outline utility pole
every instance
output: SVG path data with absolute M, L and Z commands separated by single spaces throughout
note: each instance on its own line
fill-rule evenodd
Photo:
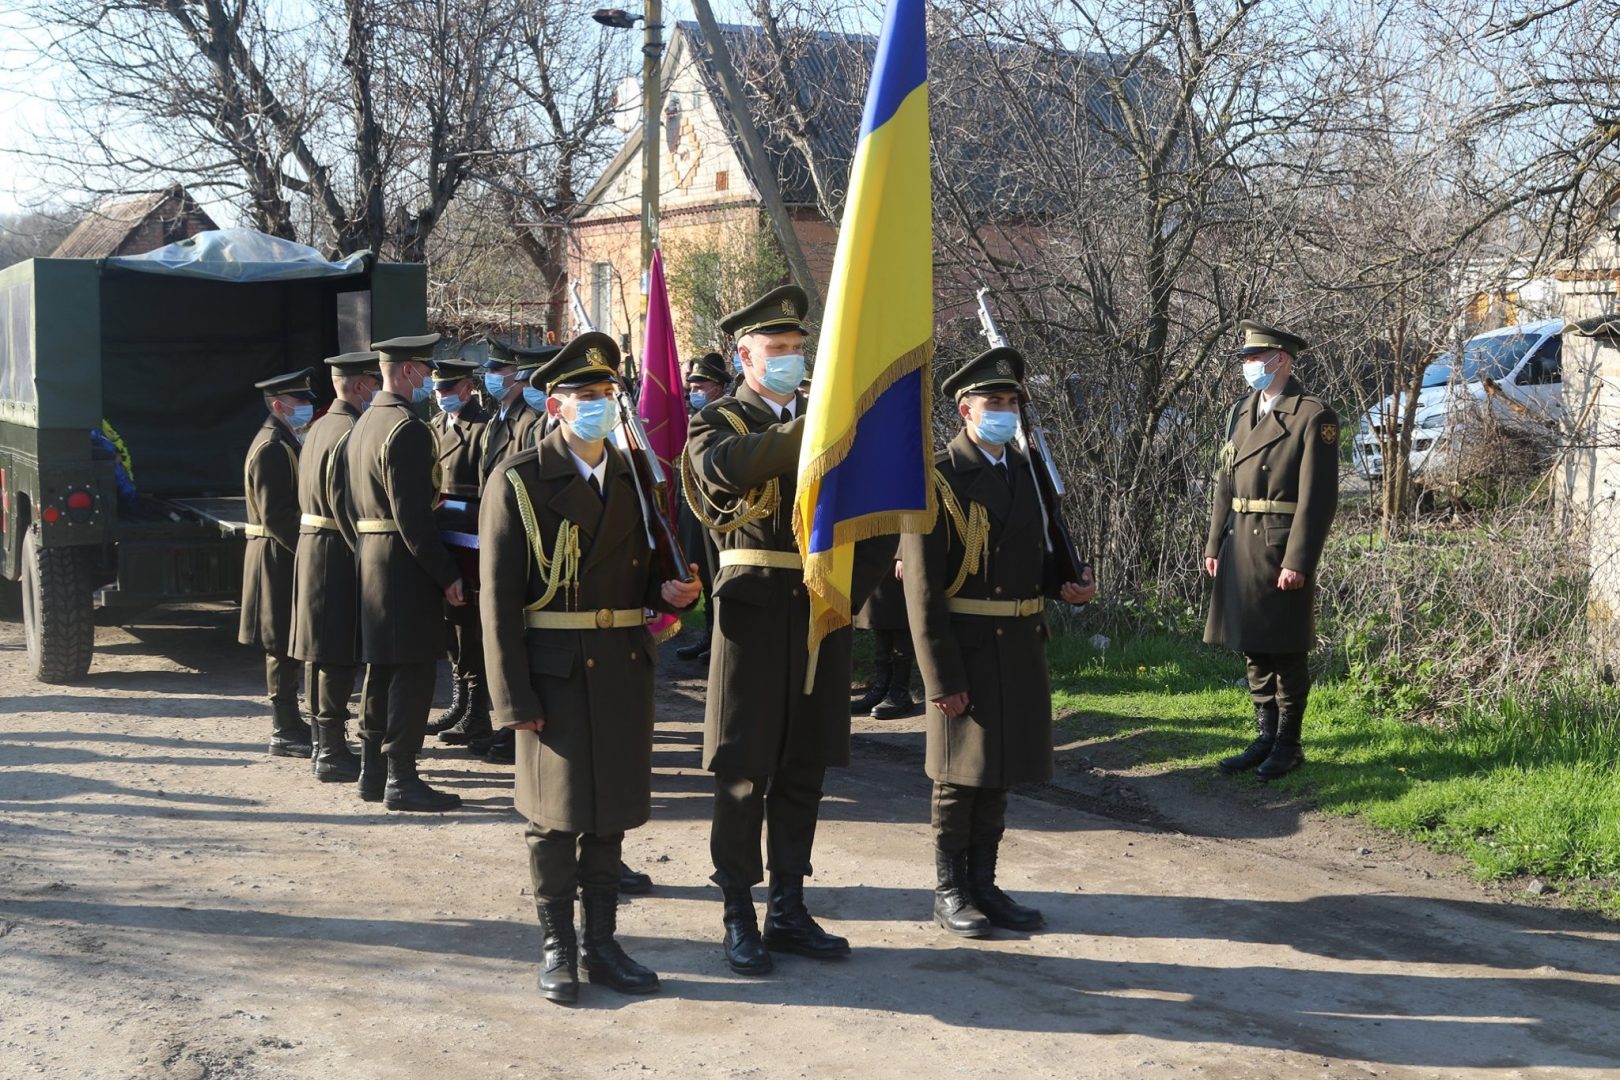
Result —
M 646 0 L 644 18 L 642 115 L 643 141 L 642 218 L 641 227 L 641 310 L 644 318 L 647 312 L 653 251 L 656 244 L 659 213 L 662 129 L 661 63 L 663 48 L 661 13 L 661 0 Z

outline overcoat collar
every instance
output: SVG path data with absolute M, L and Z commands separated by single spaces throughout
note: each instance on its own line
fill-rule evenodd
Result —
M 980 503 L 998 520 L 1005 522 L 1013 510 L 1015 494 L 1021 498 L 1031 483 L 1023 456 L 1010 444 L 1005 447 L 1005 459 L 1009 472 L 1014 475 L 1012 488 L 994 471 L 989 461 L 964 428 L 950 445 L 949 450 L 953 470 L 965 479 L 966 494 L 970 501 Z
M 1246 422 L 1240 423 L 1235 443 L 1234 465 L 1254 456 L 1287 436 L 1295 414 L 1298 410 L 1300 398 L 1304 391 L 1296 379 L 1291 375 L 1266 415 L 1257 416 L 1260 393 L 1256 390 L 1243 402 L 1243 412 Z
M 640 510 L 629 468 L 619 451 L 609 442 L 606 447 L 607 461 L 604 477 L 605 500 L 599 499 L 579 473 L 559 425 L 541 440 L 538 447 L 538 463 L 541 480 L 548 489 L 556 488 L 548 503 L 553 511 L 579 527 L 584 554 L 582 570 L 589 567 L 601 553 L 594 541 L 597 535 L 611 536 L 628 525 L 627 519 L 639 522 Z
M 743 382 L 732 396 L 744 407 L 745 415 L 756 424 L 781 424 L 781 411 L 784 407 L 766 399 Z M 804 395 L 795 393 L 795 416 L 803 415 L 805 407 Z

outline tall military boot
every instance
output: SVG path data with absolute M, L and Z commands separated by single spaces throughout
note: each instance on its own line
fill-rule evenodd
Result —
M 581 892 L 581 940 L 579 970 L 586 982 L 599 983 L 623 994 L 644 994 L 656 992 L 661 987 L 656 973 L 631 959 L 616 940 L 616 914 L 618 899 L 617 889 L 587 886 Z
M 477 740 L 483 740 L 493 735 L 490 719 L 490 705 L 482 688 L 469 688 L 467 709 L 454 725 L 438 733 L 439 741 L 447 745 L 467 745 Z
M 722 887 L 724 909 L 723 918 L 725 930 L 724 951 L 728 966 L 736 973 L 746 975 L 765 975 L 773 969 L 773 959 L 762 942 L 750 888 Z
M 381 740 L 368 738 L 362 735 L 359 773 L 357 779 L 358 796 L 365 802 L 382 802 L 385 796 L 387 766 L 381 747 Z
M 985 916 L 992 925 L 1004 929 L 1021 932 L 1030 932 L 1044 926 L 1044 918 L 1038 909 L 1018 904 L 996 885 L 996 870 L 1000 841 L 980 841 L 970 847 L 968 855 L 969 895 L 973 903 Z
M 496 732 L 488 742 L 483 744 L 483 757 L 488 763 L 510 765 L 515 763 L 515 729 L 503 729 Z M 468 747 L 476 754 L 479 743 L 473 743 Z
M 317 741 L 313 765 L 315 775 L 321 782 L 352 782 L 357 780 L 361 773 L 360 761 L 351 749 L 347 741 L 345 721 L 317 724 L 315 728 Z
M 301 715 L 297 701 L 272 701 L 272 730 L 268 751 L 271 756 L 308 758 L 312 755 L 311 728 Z
M 862 696 L 852 700 L 850 705 L 851 715 L 867 715 L 887 697 L 892 681 L 893 661 L 892 655 L 874 661 L 873 678 Z
M 546 999 L 560 1004 L 573 1004 L 578 998 L 578 948 L 574 920 L 574 902 L 572 896 L 562 899 L 538 899 L 537 908 L 543 934 L 541 967 L 537 979 L 537 988 Z
M 845 957 L 851 952 L 848 940 L 825 932 L 810 915 L 804 902 L 803 878 L 772 873 L 765 928 L 762 937 L 765 946 L 772 951 L 788 952 L 814 959 L 831 959 Z
M 469 689 L 467 679 L 458 676 L 452 679 L 451 690 L 451 698 L 448 708 L 436 718 L 430 720 L 426 728 L 426 734 L 437 734 L 453 727 L 461 721 L 469 706 Z
M 872 718 L 882 720 L 898 719 L 918 715 L 922 710 L 921 705 L 913 700 L 910 691 L 910 680 L 913 658 L 907 653 L 897 653 L 894 658 L 892 680 L 884 699 L 872 708 L 870 714 Z
M 318 719 L 312 711 L 310 723 L 312 738 L 311 768 L 318 778 L 319 774 L 319 764 L 322 742 L 322 730 Z
M 460 796 L 452 792 L 443 792 L 432 788 L 419 778 L 415 758 L 396 756 L 387 759 L 387 782 L 383 801 L 386 808 L 392 810 L 418 812 L 442 812 L 454 809 L 461 804 Z
M 1277 735 L 1278 721 L 1278 709 L 1275 701 L 1254 704 L 1257 736 L 1241 753 L 1223 758 L 1218 763 L 1220 769 L 1230 772 L 1240 772 L 1254 768 L 1266 760 L 1272 749 Z
M 968 855 L 966 851 L 950 852 L 935 847 L 937 881 L 933 910 L 934 920 L 949 933 L 963 938 L 977 938 L 990 935 L 991 926 L 985 915 L 974 906 L 968 894 Z
M 1305 763 L 1301 741 L 1303 710 L 1297 711 L 1280 711 L 1275 742 L 1269 754 L 1256 770 L 1256 776 L 1265 782 L 1282 777 Z
M 690 642 L 674 649 L 674 653 L 678 658 L 686 660 L 697 660 L 707 656 L 710 652 L 712 647 L 713 621 L 713 598 L 708 597 L 705 607 L 705 626 L 700 636 L 696 637 Z

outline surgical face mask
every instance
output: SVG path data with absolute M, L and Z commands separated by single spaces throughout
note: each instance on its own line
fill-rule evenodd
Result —
M 439 393 L 437 400 L 440 409 L 445 412 L 453 414 L 462 410 L 467 403 L 467 398 L 460 395 L 445 393 Z
M 731 356 L 731 364 L 734 371 L 737 375 L 743 374 L 743 363 L 739 351 L 734 350 Z
M 419 404 L 427 401 L 433 393 L 433 389 L 430 381 L 425 375 L 423 381 L 419 384 L 413 387 L 412 398 L 412 403 Z
M 568 424 L 576 436 L 586 441 L 596 441 L 604 439 L 615 429 L 619 420 L 619 414 L 615 402 L 608 398 L 576 402 L 576 415 Z
M 287 422 L 294 432 L 302 432 L 312 422 L 315 409 L 312 403 L 305 402 L 295 405 L 287 418 Z
M 543 391 L 527 385 L 523 390 L 523 397 L 526 403 L 533 409 L 543 415 L 546 411 L 546 404 L 548 397 Z
M 363 412 L 370 407 L 379 388 L 373 383 L 368 383 L 364 388 L 356 391 L 357 405 L 359 411 Z
M 499 402 L 504 398 L 508 390 L 509 378 L 507 374 L 491 372 L 486 372 L 484 376 L 484 385 L 486 393 L 492 400 Z
M 1245 361 L 1242 365 L 1242 372 L 1244 380 L 1249 386 L 1258 391 L 1265 391 L 1272 383 L 1275 376 L 1273 372 L 1268 372 L 1264 360 Z
M 784 395 L 796 392 L 804 378 L 805 370 L 805 359 L 803 354 L 786 354 L 775 356 L 765 358 L 765 371 L 760 377 L 760 383 L 773 394 Z
M 707 394 L 701 391 L 693 391 L 689 393 L 689 401 L 691 408 L 695 411 L 700 410 L 706 406 L 708 402 Z
M 1012 410 L 1002 411 L 984 410 L 974 430 L 980 440 L 991 445 L 1000 446 L 1010 442 L 1018 430 L 1018 413 Z

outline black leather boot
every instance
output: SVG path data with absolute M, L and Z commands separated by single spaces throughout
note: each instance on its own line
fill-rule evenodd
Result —
M 705 631 L 702 636 L 695 639 L 691 642 L 674 649 L 674 654 L 679 658 L 686 660 L 698 660 L 708 655 L 711 650 L 711 638 L 709 632 Z
M 386 762 L 381 750 L 381 742 L 362 738 L 360 762 L 360 769 L 357 779 L 358 792 L 361 799 L 368 802 L 379 802 L 384 799 L 387 776 Z
M 361 773 L 360 762 L 349 746 L 346 736 L 346 724 L 340 722 L 330 725 L 316 725 L 317 742 L 313 765 L 315 776 L 322 782 L 352 782 L 358 779 Z
M 653 886 L 651 876 L 643 872 L 634 871 L 621 861 L 619 865 L 619 892 L 624 895 L 645 895 L 651 893 Z
M 1269 754 L 1256 770 L 1256 775 L 1260 780 L 1268 781 L 1282 777 L 1305 763 L 1301 741 L 1302 713 L 1280 712 L 1278 720 L 1276 740 Z
M 870 714 L 872 718 L 882 720 L 898 719 L 918 715 L 922 710 L 921 705 L 913 700 L 910 693 L 910 682 L 912 659 L 909 655 L 899 654 L 894 658 L 892 681 L 883 700 L 872 708 Z
M 986 916 L 975 907 L 968 895 L 967 851 L 949 852 L 935 848 L 937 880 L 933 910 L 934 920 L 949 933 L 963 938 L 977 938 L 989 935 L 992 926 Z
M 578 999 L 578 950 L 574 919 L 574 900 L 570 897 L 562 900 L 539 899 L 537 907 L 543 935 L 541 968 L 537 978 L 537 987 L 546 1000 L 571 1005 Z
M 312 717 L 310 724 L 311 730 L 311 744 L 312 748 L 311 759 L 312 770 L 319 778 L 319 762 L 323 740 L 321 725 Z
M 891 686 L 893 665 L 891 657 L 875 661 L 872 680 L 862 696 L 852 700 L 850 705 L 851 715 L 868 715 L 887 695 Z
M 511 729 L 501 729 L 494 737 L 485 748 L 483 754 L 484 759 L 493 764 L 515 764 L 515 731 Z
M 307 758 L 312 754 L 312 737 L 310 728 L 303 718 L 296 702 L 282 702 L 272 701 L 272 731 L 267 752 L 272 756 Z
M 442 812 L 454 809 L 461 804 L 460 796 L 452 792 L 443 792 L 432 788 L 419 778 L 415 759 L 400 757 L 389 757 L 387 764 L 387 783 L 383 802 L 387 809 L 416 812 Z
M 1257 736 L 1241 753 L 1221 759 L 1218 764 L 1221 769 L 1230 772 L 1240 772 L 1254 768 L 1264 762 L 1272 750 L 1277 734 L 1278 710 L 1275 701 L 1255 704 L 1255 720 Z
M 728 965 L 734 972 L 745 975 L 765 975 L 773 969 L 773 959 L 762 942 L 750 888 L 722 887 L 725 923 L 724 952 Z
M 769 894 L 766 923 L 762 938 L 767 949 L 791 953 L 815 959 L 832 959 L 846 956 L 851 952 L 848 940 L 825 932 L 810 915 L 804 902 L 802 877 L 777 876 L 773 874 Z
M 655 992 L 659 989 L 658 975 L 630 958 L 616 940 L 617 891 L 611 888 L 587 887 L 581 891 L 582 926 L 579 969 L 586 982 L 603 985 L 624 994 L 643 994 Z
M 457 723 L 437 734 L 439 741 L 447 745 L 465 745 L 492 735 L 488 703 L 482 691 L 469 691 L 469 699 L 466 711 Z
M 1016 903 L 996 885 L 996 868 L 1000 842 L 981 842 L 970 847 L 968 855 L 969 893 L 972 902 L 994 927 L 1027 933 L 1044 926 L 1044 918 L 1038 909 Z
M 436 734 L 452 727 L 459 723 L 467 711 L 469 701 L 468 682 L 462 678 L 452 678 L 451 699 L 448 708 L 436 718 L 430 720 L 425 731 L 429 734 Z

